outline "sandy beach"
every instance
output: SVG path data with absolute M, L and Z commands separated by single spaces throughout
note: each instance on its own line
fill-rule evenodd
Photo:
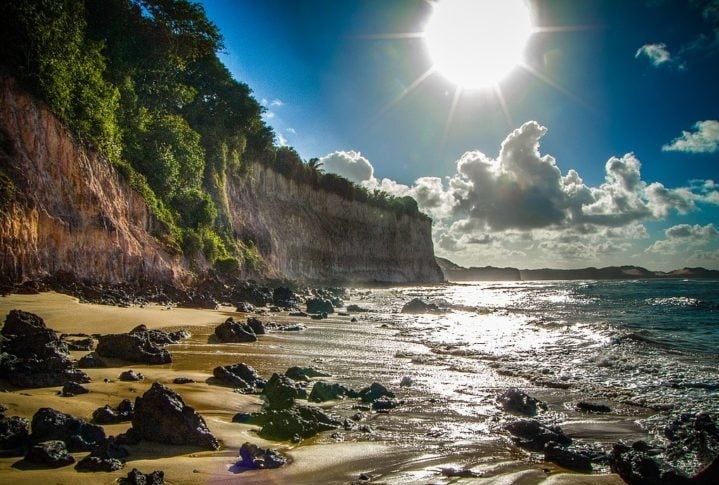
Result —
M 222 443 L 221 449 L 213 452 L 185 446 L 171 446 L 148 442 L 128 447 L 130 454 L 123 470 L 110 473 L 79 473 L 71 466 L 51 470 L 28 468 L 20 458 L 0 458 L 0 483 L 112 483 L 135 467 L 144 473 L 163 469 L 166 483 L 232 483 L 236 482 L 264 484 L 285 483 L 351 483 L 365 473 L 375 483 L 468 483 L 475 480 L 486 483 L 623 483 L 617 476 L 566 474 L 550 463 L 507 459 L 507 449 L 499 450 L 496 443 L 474 445 L 460 444 L 454 457 L 451 452 L 397 445 L 385 440 L 374 439 L 335 441 L 322 436 L 306 440 L 297 445 L 263 440 L 256 434 L 254 426 L 231 423 L 235 413 L 259 411 L 262 402 L 258 396 L 240 394 L 227 387 L 212 385 L 212 368 L 242 361 L 251 364 L 263 377 L 287 369 L 288 356 L 293 355 L 293 335 L 269 334 L 252 344 L 219 344 L 210 342 L 213 328 L 229 316 L 245 317 L 230 310 L 202 310 L 171 308 L 156 306 L 121 308 L 81 303 L 69 296 L 53 293 L 37 295 L 12 295 L 0 298 L 0 315 L 4 318 L 11 309 L 20 309 L 40 315 L 49 327 L 60 333 L 123 333 L 142 323 L 153 329 L 188 329 L 192 334 L 191 338 L 169 348 L 173 355 L 173 364 L 148 366 L 106 359 L 111 367 L 85 370 L 92 379 L 88 394 L 66 397 L 58 395 L 59 388 L 15 389 L 6 382 L 1 382 L 0 403 L 7 407 L 6 415 L 31 418 L 39 407 L 48 407 L 89 420 L 94 410 L 107 404 L 115 406 L 123 399 L 132 399 L 141 395 L 156 381 L 174 389 L 204 417 L 210 430 Z M 240 471 L 234 468 L 240 446 L 246 441 L 280 450 L 291 458 L 290 464 L 275 470 Z M 451 466 L 460 467 L 469 461 L 476 463 L 476 453 L 485 453 L 482 478 L 451 478 L 443 475 L 440 469 Z M 119 373 L 128 368 L 145 375 L 144 382 L 123 382 L 118 379 Z M 125 431 L 131 424 L 105 425 L 106 435 L 116 435 Z M 341 323 L 331 318 L 311 325 L 330 328 Z M 190 377 L 195 383 L 177 385 L 171 382 L 177 377 Z M 382 417 L 375 417 L 371 426 L 383 427 Z M 273 321 L 287 321 L 287 316 L 272 314 Z M 79 358 L 87 352 L 71 352 L 73 358 Z M 75 453 L 80 460 L 86 453 Z

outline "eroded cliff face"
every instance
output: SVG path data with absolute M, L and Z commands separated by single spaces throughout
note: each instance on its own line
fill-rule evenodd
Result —
M 0 277 L 10 281 L 39 278 L 61 272 L 68 272 L 83 280 L 106 283 L 136 283 L 147 281 L 162 283 L 181 282 L 187 275 L 179 257 L 170 255 L 156 239 L 149 234 L 154 221 L 145 202 L 105 160 L 74 142 L 66 128 L 39 102 L 17 87 L 12 80 L 0 77 L 0 166 L 13 183 L 15 196 L 0 202 Z
M 402 216 L 361 203 L 344 199 L 335 194 L 315 189 L 308 185 L 299 184 L 261 165 L 251 164 L 247 175 L 229 182 L 227 188 L 232 222 L 237 238 L 254 240 L 264 258 L 269 272 L 295 280 L 341 284 L 362 283 L 385 283 L 438 282 L 443 280 L 443 275 L 434 258 L 431 234 L 431 221 L 422 218 Z
M 103 158 L 75 143 L 66 128 L 39 102 L 14 85 L 12 80 L 0 78 L 0 175 L 12 181 L 15 194 L 0 201 L 0 279 L 17 282 L 65 272 L 92 283 L 168 283 L 179 285 L 190 283 L 193 275 L 182 256 L 170 253 L 162 243 L 152 236 L 154 222 L 146 203 Z M 439 282 L 444 276 L 434 260 L 430 222 L 424 219 L 401 216 L 298 184 L 262 166 L 252 164 L 244 177 L 228 180 L 226 188 L 232 225 L 236 238 L 255 243 L 264 260 L 260 273 L 243 275 L 258 278 L 283 278 L 311 283 L 386 283 Z

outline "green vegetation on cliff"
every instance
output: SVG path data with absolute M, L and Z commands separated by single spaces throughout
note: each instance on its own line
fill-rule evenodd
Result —
M 241 264 L 255 268 L 263 264 L 253 240 L 235 240 L 231 230 L 226 189 L 228 179 L 245 176 L 248 161 L 262 163 L 295 181 L 400 214 L 422 217 L 413 198 L 399 198 L 377 191 L 371 192 L 335 174 L 322 173 L 316 158 L 305 163 L 292 147 L 276 147 L 274 131 L 262 120 L 263 107 L 253 98 L 250 87 L 234 79 L 216 55 L 222 48 L 222 38 L 216 26 L 208 20 L 202 7 L 187 0 L 27 0 L 0 3 L 0 69 L 18 80 L 27 89 L 44 100 L 81 141 L 103 153 L 146 200 L 157 222 L 155 234 L 167 247 L 194 260 L 201 254 L 220 271 L 234 271 Z

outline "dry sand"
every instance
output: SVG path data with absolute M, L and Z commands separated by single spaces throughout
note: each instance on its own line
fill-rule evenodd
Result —
M 158 306 L 122 308 L 80 303 L 75 298 L 55 293 L 45 293 L 40 295 L 12 295 L 0 298 L 0 320 L 12 309 L 20 309 L 40 315 L 49 327 L 60 333 L 123 333 L 142 323 L 151 328 L 188 328 L 203 335 L 177 347 L 183 354 L 180 365 L 170 364 L 159 366 L 133 365 L 107 359 L 113 367 L 102 369 L 85 369 L 92 379 L 90 393 L 73 397 L 58 396 L 58 388 L 16 390 L 0 379 L 0 387 L 8 391 L 0 394 L 0 402 L 8 408 L 6 415 L 30 417 L 41 407 L 48 407 L 89 420 L 94 410 L 107 404 L 115 407 L 122 399 L 140 396 L 156 381 L 172 387 L 205 418 L 208 426 L 223 444 L 219 451 L 210 452 L 191 447 L 168 446 L 147 442 L 128 448 L 131 454 L 124 469 L 111 473 L 79 473 L 71 466 L 55 469 L 27 469 L 20 458 L 0 458 L 0 483 L 37 484 L 113 483 L 134 467 L 145 473 L 163 469 L 167 484 L 206 483 L 296 484 L 347 483 L 358 480 L 361 473 L 370 471 L 379 482 L 390 483 L 478 483 L 525 484 L 538 483 L 567 484 L 582 483 L 619 484 L 624 483 L 615 475 L 595 476 L 558 473 L 547 474 L 547 463 L 518 470 L 515 464 L 494 463 L 493 468 L 506 471 L 487 478 L 465 479 L 438 477 L 437 470 L 445 465 L 415 451 L 399 450 L 377 442 L 316 443 L 308 439 L 300 445 L 264 441 L 256 435 L 252 426 L 231 423 L 234 413 L 258 411 L 261 403 L 258 397 L 239 394 L 226 387 L 207 385 L 214 365 L 245 361 L 253 365 L 271 368 L 265 361 L 273 359 L 271 354 L 260 357 L 256 353 L 241 359 L 243 347 L 234 347 L 229 356 L 220 350 L 216 355 L 192 351 L 193 345 L 200 348 L 215 327 L 234 312 L 218 310 L 170 309 Z M 293 461 L 282 469 L 239 472 L 233 468 L 241 445 L 248 440 L 260 446 L 281 449 Z M 136 383 L 118 381 L 118 373 L 129 368 L 144 374 L 146 380 Z M 126 430 L 130 423 L 104 426 L 107 435 L 115 435 Z M 193 378 L 196 383 L 177 385 L 171 382 L 178 376 Z M 80 358 L 86 352 L 72 352 L 74 358 Z M 76 453 L 78 462 L 87 453 Z

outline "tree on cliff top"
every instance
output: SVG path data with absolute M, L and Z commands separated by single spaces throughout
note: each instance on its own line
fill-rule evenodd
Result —
M 223 42 L 217 27 L 206 17 L 203 7 L 188 0 L 26 0 L 0 3 L 0 69 L 11 74 L 48 103 L 51 109 L 84 141 L 95 146 L 111 160 L 146 199 L 164 229 L 158 236 L 190 257 L 202 252 L 209 261 L 218 261 L 222 267 L 233 268 L 228 259 L 240 255 L 248 265 L 258 262 L 254 244 L 235 240 L 230 227 L 228 202 L 225 189 L 228 178 L 244 175 L 244 159 L 262 163 L 288 177 L 351 200 L 366 202 L 398 214 L 419 215 L 416 205 L 390 196 L 377 196 L 341 177 L 321 172 L 315 162 L 304 163 L 292 147 L 275 147 L 275 133 L 261 118 L 264 108 L 253 98 L 251 88 L 235 79 L 217 57 Z

